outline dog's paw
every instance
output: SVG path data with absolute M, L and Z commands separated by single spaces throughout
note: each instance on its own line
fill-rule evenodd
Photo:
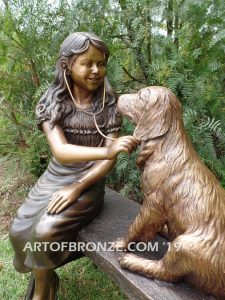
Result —
M 115 251 L 122 251 L 127 249 L 127 245 L 124 238 L 119 238 L 114 242 L 112 244 L 112 249 Z
M 135 261 L 137 256 L 133 254 L 127 254 L 119 258 L 119 262 L 121 267 L 123 268 L 127 268 L 129 269 Z

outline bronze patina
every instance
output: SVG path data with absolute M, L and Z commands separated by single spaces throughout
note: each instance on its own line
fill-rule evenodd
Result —
M 133 254 L 126 254 L 119 260 L 122 267 L 145 275 L 149 277 L 169 281 L 176 281 L 180 278 L 184 278 L 196 287 L 221 299 L 225 299 L 225 240 L 224 236 L 225 228 L 225 191 L 211 171 L 202 163 L 186 133 L 182 119 L 180 103 L 174 94 L 167 88 L 154 86 L 142 89 L 138 93 L 119 96 L 118 105 L 118 111 L 129 118 L 137 125 L 134 132 L 134 136 L 138 137 L 141 141 L 140 153 L 138 159 L 138 164 L 142 172 L 142 188 L 144 195 L 143 203 L 139 213 L 131 226 L 125 238 L 117 242 L 116 247 L 127 248 L 130 242 L 147 241 L 153 240 L 156 234 L 167 227 L 171 245 L 162 260 L 150 260 L 139 257 Z
M 57 293 L 58 280 L 54 269 L 80 256 L 80 254 L 65 248 L 61 251 L 52 251 L 47 245 L 57 242 L 59 244 L 66 242 L 75 241 L 77 232 L 97 215 L 102 208 L 104 197 L 104 177 L 113 169 L 118 154 L 122 151 L 130 153 L 136 148 L 137 142 L 133 136 L 118 137 L 122 121 L 115 109 L 116 97 L 106 77 L 106 66 L 109 55 L 109 51 L 105 43 L 94 34 L 85 32 L 77 32 L 68 36 L 61 46 L 59 59 L 56 66 L 55 79 L 38 103 L 36 111 L 39 126 L 43 131 L 47 139 L 53 155 L 45 172 L 39 179 L 18 211 L 10 231 L 10 239 L 15 252 L 14 265 L 18 272 L 31 272 L 34 279 L 27 299 L 39 300 L 56 299 Z M 29 241 L 33 247 L 39 242 L 40 247 L 36 248 L 25 247 Z

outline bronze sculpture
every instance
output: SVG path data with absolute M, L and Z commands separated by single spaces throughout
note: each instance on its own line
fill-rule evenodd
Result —
M 143 203 L 139 213 L 128 231 L 126 237 L 116 243 L 116 247 L 127 249 L 129 242 L 148 241 L 153 240 L 155 235 L 167 226 L 169 237 L 172 242 L 170 248 L 161 260 L 150 260 L 141 258 L 133 254 L 125 254 L 120 260 L 121 266 L 135 272 L 154 278 L 174 282 L 182 277 L 198 288 L 217 297 L 225 299 L 225 240 L 224 236 L 225 228 L 225 192 L 216 178 L 208 168 L 202 163 L 185 132 L 181 112 L 181 105 L 175 95 L 168 88 L 152 86 L 142 89 L 138 93 L 119 96 L 118 105 L 118 112 L 131 119 L 136 126 L 134 136 L 141 140 L 141 145 L 138 164 L 142 172 L 142 189 L 144 193 Z
M 57 298 L 58 278 L 53 270 L 78 257 L 81 254 L 65 249 L 57 251 L 45 246 L 56 242 L 60 244 L 66 242 L 75 241 L 77 232 L 86 224 L 93 219 L 103 206 L 104 194 L 104 177 L 113 169 L 118 154 L 122 151 L 129 153 L 136 148 L 137 142 L 132 136 L 118 137 L 121 125 L 121 117 L 115 112 L 116 97 L 106 77 L 106 65 L 109 54 L 109 50 L 103 41 L 94 34 L 85 32 L 77 32 L 68 36 L 61 46 L 59 58 L 56 67 L 55 80 L 42 97 L 37 106 L 36 113 L 39 125 L 46 136 L 53 156 L 45 172 L 39 179 L 18 211 L 10 231 L 10 239 L 15 252 L 14 265 L 18 272 L 32 272 L 34 276 L 33 287 L 26 299 L 41 300 L 52 300 Z M 28 241 L 32 246 L 39 245 L 36 250 L 26 246 Z

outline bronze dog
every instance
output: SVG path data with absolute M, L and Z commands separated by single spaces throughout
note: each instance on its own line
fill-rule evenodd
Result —
M 118 111 L 123 115 L 128 117 L 137 125 L 134 132 L 134 136 L 141 140 L 141 146 L 138 163 L 143 173 L 141 183 L 144 197 L 140 212 L 129 229 L 127 235 L 121 245 L 126 248 L 130 242 L 147 241 L 154 239 L 156 233 L 163 229 L 164 225 L 167 225 L 170 239 L 172 243 L 170 249 L 161 260 L 150 260 L 141 258 L 132 254 L 126 254 L 119 260 L 122 267 L 145 275 L 149 277 L 173 282 L 182 277 L 196 287 L 217 297 L 225 299 L 225 241 L 224 237 L 225 231 L 225 191 L 210 170 L 202 163 L 185 132 L 181 112 L 181 105 L 177 98 L 169 89 L 162 87 L 147 87 L 134 94 L 128 94 L 120 96 L 118 102 Z

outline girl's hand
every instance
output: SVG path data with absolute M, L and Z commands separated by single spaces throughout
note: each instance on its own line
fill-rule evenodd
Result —
M 57 214 L 61 212 L 68 206 L 75 202 L 79 197 L 82 191 L 81 185 L 79 182 L 72 185 L 67 186 L 63 188 L 55 193 L 53 195 L 49 203 L 47 208 L 47 212 L 50 214 Z
M 108 159 L 115 159 L 120 152 L 125 152 L 129 154 L 130 154 L 136 149 L 138 144 L 141 142 L 132 136 L 123 136 L 118 138 L 108 146 Z

